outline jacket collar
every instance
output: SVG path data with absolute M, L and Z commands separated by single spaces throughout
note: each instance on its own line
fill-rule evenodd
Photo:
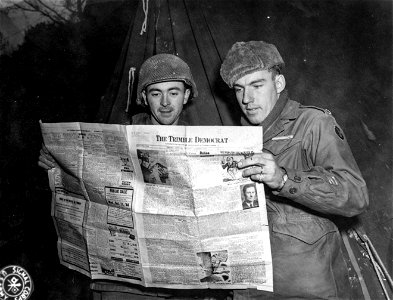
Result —
M 285 130 L 285 124 L 292 121 L 293 120 L 297 119 L 300 113 L 299 107 L 299 103 L 291 100 L 288 100 L 285 106 L 281 112 L 281 114 L 273 123 L 270 127 L 265 129 L 264 132 L 264 137 L 263 139 L 264 143 L 276 136 L 278 135 Z
M 298 102 L 288 99 L 288 101 L 286 105 L 282 111 L 281 116 L 280 115 L 281 120 L 292 120 L 296 119 L 300 115 L 299 104 Z

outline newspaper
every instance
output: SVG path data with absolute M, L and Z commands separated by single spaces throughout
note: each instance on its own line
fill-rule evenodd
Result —
M 52 193 L 52 214 L 58 237 L 58 253 L 61 263 L 94 279 L 102 279 L 133 283 L 148 287 L 187 289 L 215 288 L 222 289 L 255 288 L 273 291 L 272 263 L 264 189 L 262 184 L 256 184 L 242 176 L 242 171 L 237 168 L 238 161 L 262 151 L 262 127 L 117 125 L 80 123 L 42 123 L 41 128 L 44 142 L 59 166 L 49 171 L 49 180 Z

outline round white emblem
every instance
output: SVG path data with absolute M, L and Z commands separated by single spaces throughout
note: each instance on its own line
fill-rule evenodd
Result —
M 14 265 L 10 265 L 0 270 L 0 300 L 10 299 L 11 300 L 25 300 L 29 298 L 33 290 L 33 283 L 30 276 L 26 270 L 19 266 Z

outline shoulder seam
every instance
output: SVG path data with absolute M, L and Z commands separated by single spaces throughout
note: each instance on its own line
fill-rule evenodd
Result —
M 328 115 L 332 115 L 331 111 L 327 109 L 318 107 L 317 106 L 309 105 L 305 105 L 301 104 L 300 103 L 299 108 L 308 108 L 318 110 Z

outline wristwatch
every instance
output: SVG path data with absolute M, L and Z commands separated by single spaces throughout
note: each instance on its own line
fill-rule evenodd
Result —
M 281 168 L 284 173 L 282 177 L 282 180 L 280 185 L 278 189 L 276 190 L 279 192 L 281 191 L 285 184 L 288 178 L 288 176 L 285 168 L 281 167 Z

